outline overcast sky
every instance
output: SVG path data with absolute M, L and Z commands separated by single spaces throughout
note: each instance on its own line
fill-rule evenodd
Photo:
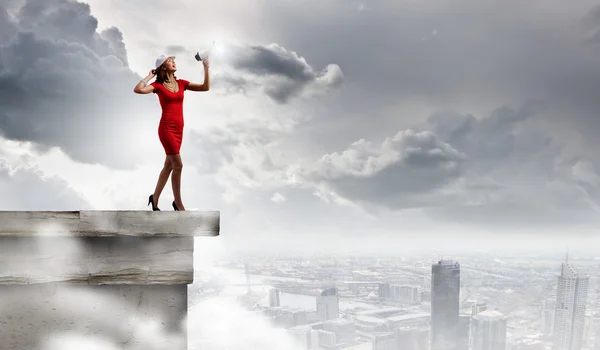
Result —
M 94 0 L 81 3 L 64 0 L 0 0 L 0 210 L 148 209 L 145 205 L 165 158 L 156 131 L 161 112 L 156 95 L 136 95 L 131 90 L 150 69 L 160 52 L 176 54 L 179 78 L 202 83 L 203 69 L 192 55 L 215 40 L 218 51 L 211 60 L 212 90 L 207 93 L 186 92 L 183 156 L 183 199 L 188 209 L 221 210 L 223 240 L 232 247 L 322 246 L 364 246 L 366 236 L 370 245 L 390 247 L 390 240 L 406 245 L 408 236 L 435 237 L 506 241 L 507 237 L 547 238 L 596 233 L 600 195 L 600 138 L 600 8 L 595 1 L 529 0 L 466 0 L 288 1 Z M 173 193 L 168 183 L 159 206 L 168 211 Z

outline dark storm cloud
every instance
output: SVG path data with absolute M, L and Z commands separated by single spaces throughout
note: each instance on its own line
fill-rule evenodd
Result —
M 600 109 L 596 91 L 600 91 L 600 53 L 581 44 L 582 40 L 598 29 L 596 22 L 586 30 L 577 25 L 589 11 L 598 12 L 587 0 L 568 4 L 558 1 L 533 1 L 529 2 L 503 1 L 481 2 L 462 0 L 450 4 L 431 1 L 407 2 L 386 1 L 367 3 L 364 11 L 357 11 L 357 4 L 334 0 L 317 11 L 305 2 L 274 3 L 265 9 L 264 24 L 278 28 L 272 32 L 276 41 L 287 47 L 293 47 L 317 65 L 332 61 L 344 68 L 346 82 L 356 90 L 344 95 L 344 101 L 326 113 L 330 116 L 361 110 L 371 116 L 357 121 L 365 129 L 375 119 L 387 128 L 401 128 L 404 120 L 381 110 L 380 106 L 410 104 L 421 100 L 434 108 L 465 108 L 469 103 L 491 109 L 507 103 L 519 103 L 534 98 L 552 102 L 553 106 L 544 123 L 554 125 L 556 131 L 564 119 L 570 119 L 569 126 L 582 132 L 590 142 L 595 142 L 595 132 L 600 129 L 599 119 L 594 117 Z M 353 103 L 359 98 L 360 104 Z
M 496 167 L 500 163 L 519 152 L 516 140 L 518 131 L 526 120 L 535 117 L 545 110 L 545 104 L 539 101 L 532 100 L 527 102 L 518 109 L 507 106 L 503 106 L 494 110 L 488 117 L 478 118 L 469 114 L 460 114 L 453 111 L 438 112 L 429 117 L 423 128 L 431 131 L 444 142 L 448 143 L 458 150 L 467 154 L 470 162 L 480 170 L 488 166 Z
M 229 54 L 228 61 L 235 70 L 235 75 L 229 74 L 222 75 L 222 80 L 230 91 L 247 91 L 248 87 L 261 89 L 274 100 L 279 103 L 286 103 L 292 98 L 297 96 L 307 89 L 328 89 L 340 87 L 343 81 L 343 74 L 341 68 L 335 64 L 329 64 L 323 70 L 318 71 L 306 62 L 306 60 L 295 52 L 288 50 L 277 44 L 271 44 L 262 46 L 237 46 L 228 48 Z
M 504 106 L 491 112 L 489 116 L 480 117 L 449 111 L 434 114 L 416 131 L 405 130 L 377 145 L 361 140 L 342 152 L 325 155 L 313 169 L 304 172 L 303 177 L 313 187 L 330 191 L 369 210 L 376 207 L 384 207 L 393 210 L 421 207 L 434 218 L 487 227 L 493 223 L 505 228 L 587 224 L 598 221 L 596 213 L 600 203 L 600 178 L 597 174 L 598 169 L 591 163 L 575 158 L 564 157 L 564 145 L 545 134 L 527 127 L 531 120 L 546 111 L 546 105 L 537 101 L 530 101 L 517 108 Z
M 294 81 L 305 83 L 314 79 L 316 74 L 303 58 L 299 57 L 295 52 L 289 51 L 277 45 L 272 44 L 267 46 L 253 46 L 246 49 L 241 52 L 234 58 L 233 63 L 234 67 L 247 71 L 256 75 L 274 75 L 284 77 Z
M 129 167 L 134 165 L 135 156 L 144 146 L 130 142 L 131 134 L 142 127 L 152 128 L 150 115 L 157 115 L 154 104 L 144 102 L 144 97 L 134 96 L 132 88 L 140 78 L 127 67 L 127 55 L 122 36 L 117 28 L 110 28 L 100 33 L 96 32 L 97 20 L 92 16 L 88 5 L 66 0 L 27 0 L 21 8 L 15 11 L 15 18 L 0 15 L 0 27 L 16 27 L 15 33 L 0 43 L 0 54 L 2 65 L 0 72 L 0 103 L 3 107 L 0 113 L 0 130 L 5 139 L 31 141 L 43 147 L 59 147 L 76 161 L 105 164 L 116 167 Z
M 452 112 L 439 113 L 431 117 L 424 127 L 433 130 L 441 139 L 467 155 L 465 166 L 470 172 L 469 184 L 476 178 L 492 180 L 497 186 L 474 188 L 469 185 L 462 201 L 427 209 L 428 214 L 436 218 L 485 226 L 493 223 L 508 228 L 540 227 L 544 225 L 570 225 L 597 222 L 596 208 L 600 205 L 600 191 L 597 170 L 591 163 L 564 155 L 565 145 L 541 131 L 527 127 L 528 122 L 546 111 L 545 105 L 530 101 L 517 110 L 505 106 L 494 111 L 487 117 L 477 119 L 470 115 L 462 115 Z
M 64 0 L 28 0 L 17 14 L 18 23 L 21 30 L 35 32 L 39 37 L 65 41 L 73 43 L 78 43 L 90 49 L 100 56 L 116 55 L 127 66 L 127 56 L 122 35 L 117 28 L 110 28 L 100 33 L 96 32 L 98 24 L 97 19 L 90 15 L 90 8 L 88 4 Z
M 375 2 L 358 11 L 357 4 L 335 0 L 316 8 L 313 2 L 270 2 L 262 19 L 265 27 L 274 28 L 272 40 L 301 52 L 314 67 L 336 61 L 344 70 L 344 79 L 348 86 L 338 103 L 315 113 L 314 124 L 302 128 L 293 137 L 322 145 L 320 154 L 328 154 L 364 137 L 374 143 L 368 146 L 383 152 L 376 141 L 410 128 L 430 134 L 464 156 L 453 172 L 442 166 L 420 177 L 404 159 L 367 176 L 346 169 L 373 166 L 368 159 L 383 159 L 355 146 L 336 153 L 340 161 L 334 165 L 315 167 L 307 181 L 364 206 L 381 205 L 394 209 L 426 205 L 437 206 L 436 213 L 451 220 L 501 223 L 505 220 L 526 223 L 529 211 L 533 222 L 574 223 L 592 218 L 600 201 L 598 183 L 583 182 L 574 175 L 578 166 L 590 160 L 586 175 L 595 177 L 600 164 L 597 135 L 600 130 L 600 67 L 598 45 L 581 45 L 597 37 L 600 30 L 600 7 L 589 0 L 568 4 L 560 1 L 502 1 L 482 2 L 463 0 L 450 4 L 436 2 Z M 428 118 L 421 112 L 409 115 L 394 112 L 416 101 L 433 110 L 444 110 Z M 283 76 L 307 80 L 309 76 L 301 64 L 272 70 Z M 247 71 L 266 72 L 262 65 L 253 64 L 250 56 Z
M 444 196 L 436 193 L 447 185 L 459 179 L 464 172 L 463 165 L 466 157 L 450 145 L 441 141 L 434 135 L 429 132 L 417 132 L 406 130 L 386 139 L 380 145 L 363 140 L 356 141 L 347 150 L 326 155 L 313 167 L 299 173 L 306 181 L 318 184 L 325 184 L 330 189 L 344 198 L 362 203 L 367 207 L 372 205 L 385 206 L 396 209 L 423 206 L 437 205 Z
M 123 41 L 123 36 L 119 29 L 115 27 L 111 27 L 104 30 L 100 33 L 100 36 L 108 46 L 107 54 L 113 53 L 122 61 L 124 65 L 128 65 L 127 52 L 125 45 Z

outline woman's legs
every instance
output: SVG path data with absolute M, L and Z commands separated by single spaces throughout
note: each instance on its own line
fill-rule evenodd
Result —
M 167 156 L 162 170 L 161 170 L 156 186 L 153 196 L 154 204 L 158 207 L 159 198 L 162 191 L 167 182 L 170 175 L 173 170 L 173 167 L 169 157 L 172 156 Z
M 172 175 L 171 179 L 174 198 L 175 203 L 177 207 L 181 212 L 185 210 L 181 197 L 181 190 L 180 192 L 181 184 L 181 178 L 182 170 L 183 166 L 182 161 L 180 154 L 168 156 L 170 160 L 172 168 Z

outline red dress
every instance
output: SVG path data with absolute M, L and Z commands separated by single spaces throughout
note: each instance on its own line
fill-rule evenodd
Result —
M 162 110 L 162 114 L 158 130 L 158 135 L 165 151 L 166 155 L 174 155 L 179 154 L 182 142 L 183 130 L 184 126 L 183 109 L 184 91 L 191 82 L 181 79 L 177 79 L 178 87 L 178 91 L 174 92 L 170 91 L 161 83 L 154 82 L 150 84 L 154 87 L 154 91 L 158 96 Z

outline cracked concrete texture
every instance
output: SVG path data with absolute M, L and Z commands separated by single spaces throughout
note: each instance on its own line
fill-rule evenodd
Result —
M 188 284 L 193 282 L 193 237 L 155 238 L 129 237 L 0 237 L 0 284 L 68 283 L 97 285 L 102 284 Z
M 187 349 L 186 323 L 187 309 L 187 285 L 118 285 L 86 286 L 57 284 L 39 284 L 37 285 L 8 285 L 0 286 L 0 349 L 23 350 L 57 350 L 63 348 L 65 340 L 71 340 L 78 338 L 91 340 L 102 349 L 121 349 L 125 350 L 144 349 Z

